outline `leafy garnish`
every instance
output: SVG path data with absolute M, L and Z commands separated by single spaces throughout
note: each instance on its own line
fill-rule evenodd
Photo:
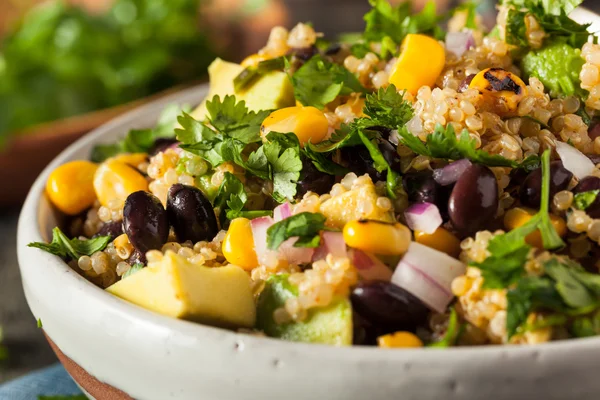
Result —
M 100 236 L 92 239 L 82 240 L 75 238 L 70 240 L 57 226 L 52 230 L 53 236 L 52 243 L 35 242 L 28 244 L 28 247 L 38 248 L 45 251 L 63 258 L 73 259 L 76 260 L 85 255 L 90 256 L 96 252 L 104 250 L 112 238 L 109 236 Z
M 136 129 L 130 130 L 124 139 L 113 144 L 103 144 L 97 145 L 92 149 L 91 158 L 92 162 L 101 162 L 120 153 L 147 153 L 153 146 L 156 140 L 162 138 L 175 138 L 175 126 L 178 115 L 182 112 L 189 112 L 190 107 L 186 105 L 182 106 L 175 104 L 171 104 L 163 110 L 155 127 L 150 129 Z
M 506 36 L 507 43 L 525 47 L 529 46 L 527 39 L 527 29 L 525 23 L 525 18 L 529 14 L 534 16 L 547 36 L 545 41 L 564 41 L 575 48 L 581 48 L 588 39 L 590 35 L 588 31 L 590 24 L 579 24 L 568 17 L 568 15 L 582 0 L 572 0 L 564 2 L 541 0 L 510 0 L 505 3 L 516 6 L 516 9 L 510 9 L 507 17 Z
M 571 334 L 576 337 L 589 337 L 593 336 L 600 335 L 600 309 L 591 315 L 587 316 L 582 316 L 574 319 L 571 324 L 569 328 Z
M 364 114 L 371 118 L 374 124 L 395 129 L 407 123 L 413 116 L 414 112 L 410 103 L 404 99 L 405 93 L 399 93 L 394 85 L 392 84 L 385 88 L 380 88 L 376 93 L 366 95 L 365 105 L 363 110 Z
M 366 89 L 361 85 L 356 76 L 342 66 L 331 62 L 319 55 L 315 55 L 292 75 L 290 77 L 294 90 L 295 97 L 305 106 L 312 106 L 322 109 L 329 103 L 335 99 L 340 95 L 348 95 L 352 93 L 365 93 Z
M 37 324 L 37 328 L 43 328 L 43 326 L 41 318 L 38 318 L 36 322 Z
M 346 175 L 349 171 L 348 169 L 334 162 L 330 159 L 326 157 L 326 155 L 322 153 L 314 151 L 311 146 L 305 146 L 302 150 L 302 154 L 311 161 L 314 166 L 321 172 L 331 175 L 338 176 L 342 176 Z
M 542 154 L 542 181 L 540 210 L 527 223 L 505 234 L 495 236 L 489 241 L 487 250 L 491 253 L 485 260 L 479 263 L 471 263 L 481 270 L 484 278 L 484 287 L 491 288 L 505 288 L 516 282 L 522 275 L 527 258 L 531 247 L 525 242 L 525 238 L 534 231 L 539 230 L 541 234 L 544 247 L 548 249 L 554 249 L 563 247 L 564 243 L 556 231 L 550 219 L 549 209 L 550 172 L 549 149 Z
M 459 336 L 463 326 L 459 323 L 458 314 L 453 306 L 450 310 L 450 314 L 446 331 L 443 337 L 439 341 L 429 344 L 428 347 L 443 348 L 447 348 L 453 346 Z
M 271 215 L 272 211 L 261 210 L 245 211 L 244 210 L 248 197 L 245 191 L 244 186 L 240 180 L 236 176 L 229 172 L 225 172 L 224 178 L 219 188 L 213 204 L 214 208 L 221 208 L 221 224 L 224 225 L 224 218 L 231 220 L 240 217 L 251 219 L 267 215 Z
M 267 229 L 267 247 L 272 250 L 277 250 L 282 243 L 288 239 L 294 237 L 299 237 L 293 246 L 298 247 L 318 247 L 320 243 L 320 232 L 326 229 L 325 225 L 326 217 L 319 213 L 301 212 L 276 223 Z
M 285 57 L 276 57 L 278 58 L 268 59 L 260 62 L 256 65 L 245 68 L 241 73 L 234 78 L 234 88 L 236 92 L 239 92 L 245 90 L 253 84 L 257 79 L 266 74 L 273 71 L 283 70 L 285 66 Z
M 586 210 L 590 205 L 594 203 L 597 197 L 600 192 L 600 190 L 593 190 L 585 192 L 577 193 L 573 196 L 573 203 L 574 207 L 580 210 Z
M 136 263 L 132 265 L 131 266 L 124 274 L 123 273 L 122 279 L 124 279 L 140 271 L 144 268 L 144 264 L 140 263 Z
M 490 166 L 518 168 L 524 165 L 529 165 L 533 163 L 537 163 L 538 157 L 532 156 L 521 163 L 507 159 L 499 155 L 492 155 L 485 151 L 476 148 L 477 143 L 476 140 L 470 137 L 468 130 L 464 129 L 458 138 L 451 123 L 445 127 L 438 123 L 433 133 L 427 136 L 426 142 L 421 141 L 418 137 L 412 134 L 404 127 L 397 131 L 400 136 L 403 144 L 417 154 L 423 155 L 434 158 L 438 158 L 452 160 L 457 160 L 467 158 L 473 162 Z
M 274 199 L 281 203 L 294 197 L 296 193 L 296 183 L 299 179 L 302 168 L 302 162 L 300 156 L 300 147 L 297 136 L 292 133 L 285 133 L 270 132 L 266 138 L 266 142 L 263 146 L 265 155 L 272 169 L 273 193 Z
M 407 35 L 413 33 L 420 33 L 433 36 L 437 39 L 443 39 L 444 33 L 439 24 L 442 18 L 437 16 L 436 11 L 436 5 L 434 1 L 429 1 L 420 13 L 413 13 L 411 2 L 402 2 L 397 6 L 393 6 L 386 0 L 368 0 L 373 8 L 363 17 L 366 23 L 366 27 L 364 33 L 364 38 L 369 41 L 382 41 L 386 36 L 399 45 Z

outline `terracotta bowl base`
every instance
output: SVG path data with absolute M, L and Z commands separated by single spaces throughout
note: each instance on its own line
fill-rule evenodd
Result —
M 93 376 L 64 354 L 52 340 L 45 334 L 46 338 L 59 360 L 75 382 L 95 399 L 98 400 L 132 400 L 134 399 L 124 392 L 98 380 L 98 379 Z

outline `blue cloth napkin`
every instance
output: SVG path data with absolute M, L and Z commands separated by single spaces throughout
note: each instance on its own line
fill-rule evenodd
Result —
M 63 396 L 82 395 L 81 391 L 61 365 L 57 365 L 46 368 L 6 383 L 0 386 L 0 400 L 37 400 L 39 395 L 48 396 Z

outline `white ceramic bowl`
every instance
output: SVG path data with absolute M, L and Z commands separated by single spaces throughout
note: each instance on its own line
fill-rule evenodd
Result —
M 200 86 L 145 106 L 114 121 L 86 136 L 71 146 L 50 164 L 35 182 L 23 207 L 18 230 L 18 253 L 25 293 L 34 316 L 41 319 L 45 331 L 70 373 L 87 392 L 98 400 L 132 398 L 143 400 L 198 400 L 309 399 L 313 400 L 468 399 L 598 399 L 600 391 L 600 338 L 584 339 L 556 342 L 534 346 L 490 346 L 474 348 L 384 350 L 366 347 L 341 348 L 293 343 L 245 335 L 161 316 L 112 296 L 82 278 L 58 258 L 39 250 L 26 247 L 29 242 L 47 240 L 56 221 L 43 194 L 46 179 L 54 168 L 70 160 L 87 159 L 94 143 L 114 141 L 129 129 L 153 126 L 162 107 L 172 102 L 198 104 L 206 93 L 206 86 Z M 581 21 L 600 21 L 593 14 L 580 10 L 574 15 Z

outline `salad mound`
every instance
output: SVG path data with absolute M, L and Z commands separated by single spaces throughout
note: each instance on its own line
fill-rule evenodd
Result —
M 210 91 L 205 101 L 194 109 L 175 105 L 166 109 L 153 129 L 132 130 L 116 143 L 97 145 L 88 161 L 72 161 L 51 172 L 45 192 L 52 204 L 68 217 L 68 224 L 54 229 L 51 243 L 29 244 L 59 256 L 89 281 L 128 301 L 165 315 L 286 340 L 337 345 L 376 345 L 387 348 L 460 346 L 486 344 L 531 344 L 600 334 L 600 115 L 600 47 L 595 36 L 567 16 L 579 2 L 505 0 L 500 6 L 496 27 L 487 33 L 471 2 L 446 15 L 437 15 L 433 2 L 415 14 L 408 3 L 393 8 L 386 0 L 371 0 L 364 32 L 331 42 L 307 24 L 274 28 L 265 47 L 238 64 L 216 59 L 210 67 Z M 440 28 L 448 17 L 448 32 Z

